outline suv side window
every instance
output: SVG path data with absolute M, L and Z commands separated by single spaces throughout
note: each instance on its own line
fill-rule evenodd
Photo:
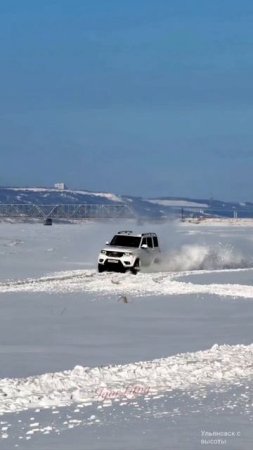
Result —
M 157 236 L 153 236 L 153 239 L 154 247 L 158 247 L 158 240 Z
M 152 238 L 150 237 L 148 237 L 147 240 L 147 244 L 149 248 L 152 248 L 153 246 Z

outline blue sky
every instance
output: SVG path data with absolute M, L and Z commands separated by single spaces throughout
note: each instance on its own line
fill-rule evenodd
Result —
M 225 200 L 252 200 L 253 158 L 253 1 L 216 0 L 210 1 L 126 0 L 45 0 L 38 2 L 32 0 L 2 0 L 0 4 L 0 49 L 1 59 L 0 82 L 0 148 L 1 160 L 0 185 L 52 185 L 63 180 L 69 187 L 150 196 L 166 195 L 221 198 Z

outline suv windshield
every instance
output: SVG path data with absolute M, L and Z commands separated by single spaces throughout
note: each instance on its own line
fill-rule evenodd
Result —
M 110 245 L 124 247 L 134 247 L 138 248 L 140 244 L 141 238 L 136 236 L 129 236 L 119 235 L 115 235 L 110 243 Z

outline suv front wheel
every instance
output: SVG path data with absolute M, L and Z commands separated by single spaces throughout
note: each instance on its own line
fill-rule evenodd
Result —
M 101 273 L 105 271 L 104 265 L 100 264 L 98 264 L 98 272 Z
M 133 267 L 131 269 L 132 274 L 136 274 L 135 275 L 140 271 L 140 261 L 141 260 L 137 259 L 136 260 Z

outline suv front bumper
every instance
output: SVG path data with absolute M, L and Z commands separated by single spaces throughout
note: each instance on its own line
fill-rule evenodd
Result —
M 134 266 L 134 258 L 130 257 L 116 258 L 109 258 L 107 257 L 105 258 L 101 256 L 98 260 L 98 264 L 106 270 L 111 271 L 125 271 L 133 268 Z

